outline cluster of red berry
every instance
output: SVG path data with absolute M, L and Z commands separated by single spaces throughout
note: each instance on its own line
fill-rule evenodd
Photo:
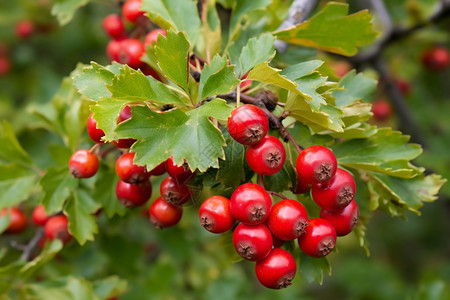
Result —
M 309 219 L 307 211 L 301 203 L 295 200 L 284 199 L 272 206 L 272 200 L 269 192 L 262 186 L 252 183 L 242 184 L 234 191 L 230 199 L 220 196 L 213 196 L 205 200 L 200 207 L 199 214 L 201 225 L 207 230 L 213 233 L 223 233 L 233 228 L 236 220 L 240 223 L 234 228 L 232 241 L 236 251 L 244 259 L 256 262 L 255 267 L 256 277 L 267 288 L 278 289 L 289 286 L 296 273 L 297 266 L 294 258 L 288 251 L 279 248 L 284 242 L 297 239 L 301 250 L 306 254 L 313 257 L 322 257 L 328 255 L 334 248 L 337 237 L 350 233 L 359 220 L 359 209 L 354 199 L 355 191 L 355 182 L 350 173 L 337 167 L 336 157 L 328 148 L 321 146 L 312 146 L 302 150 L 296 161 L 298 184 L 296 192 L 304 193 L 310 190 L 314 201 L 321 207 L 320 218 Z M 263 175 L 275 174 L 283 167 L 286 157 L 284 146 L 276 137 L 266 135 L 268 130 L 268 120 L 264 112 L 256 106 L 246 104 L 235 109 L 228 120 L 228 129 L 232 137 L 241 144 L 247 145 L 246 156 L 249 166 L 257 173 Z

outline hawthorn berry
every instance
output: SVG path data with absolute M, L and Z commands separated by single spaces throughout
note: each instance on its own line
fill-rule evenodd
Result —
M 37 205 L 34 209 L 32 215 L 32 219 L 36 226 L 44 226 L 49 219 L 50 217 L 45 211 L 45 209 L 43 205 Z
M 30 20 L 22 20 L 18 22 L 15 27 L 15 32 L 18 37 L 22 39 L 25 39 L 31 36 L 33 33 L 35 29 L 34 23 Z
M 184 184 L 179 185 L 176 180 L 176 179 L 168 175 L 161 183 L 160 188 L 160 193 L 162 198 L 169 203 L 173 205 L 180 206 L 190 200 L 191 196 L 191 192 L 188 186 Z
M 128 152 L 119 157 L 116 162 L 115 169 L 117 174 L 120 179 L 126 182 L 132 184 L 136 184 L 148 180 L 150 176 L 150 173 L 146 171 L 145 166 L 139 166 L 134 163 L 135 153 Z
M 122 8 L 122 13 L 125 18 L 132 23 L 136 23 L 136 21 L 146 12 L 142 11 L 141 12 L 141 7 L 142 1 L 140 0 L 129 0 L 124 3 L 124 4 Z
M 404 79 L 398 78 L 394 80 L 394 82 L 397 87 L 404 96 L 406 96 L 410 94 L 412 88 L 410 82 Z
M 246 225 L 241 223 L 234 230 L 232 239 L 234 247 L 238 254 L 243 258 L 250 261 L 259 261 L 263 259 L 268 255 L 272 248 L 273 244 L 272 234 L 265 224 L 260 224 L 252 226 Z
M 146 35 L 144 44 L 147 46 L 151 46 L 153 43 L 157 42 L 157 39 L 160 34 L 163 36 L 166 36 L 166 31 L 163 29 L 156 29 L 151 31 Z
M 89 178 L 95 175 L 98 169 L 99 165 L 99 161 L 96 155 L 92 153 L 86 149 L 81 149 L 74 152 L 69 161 L 69 170 L 72 175 L 77 178 Z
M 136 69 L 142 65 L 141 56 L 145 53 L 145 49 L 144 45 L 141 41 L 137 39 L 133 39 L 129 38 L 130 39 L 125 39 L 120 42 L 120 47 L 118 55 L 118 63 L 126 64 L 130 67 Z
M 23 212 L 18 208 L 16 207 L 12 207 L 10 208 L 5 208 L 0 211 L 0 217 L 2 217 L 8 215 L 10 220 L 8 226 L 5 231 L 5 233 L 16 234 L 18 234 L 22 232 L 26 229 L 27 225 L 27 219 Z
M 383 100 L 378 100 L 372 103 L 372 111 L 374 120 L 379 121 L 377 122 L 382 122 L 386 121 L 390 119 L 393 113 L 393 110 L 391 105 L 389 101 Z
M 103 19 L 102 26 L 105 32 L 110 36 L 115 39 L 117 39 L 121 38 L 125 36 L 125 27 L 123 22 L 120 16 L 116 14 L 109 14 Z
M 348 205 L 353 199 L 356 191 L 356 186 L 355 181 L 353 177 L 350 173 L 343 169 L 338 168 L 335 175 L 329 183 L 320 187 L 316 186 L 312 186 L 312 197 L 316 204 L 322 208 L 329 211 L 334 211 L 342 209 Z
M 242 78 L 243 81 L 241 81 L 240 86 L 241 91 L 246 90 L 250 88 L 252 84 L 252 80 L 243 80 L 246 79 L 248 77 L 248 73 L 247 73 L 243 75 Z
M 173 156 L 167 160 L 166 165 L 166 169 L 168 174 L 176 180 L 178 184 L 183 184 L 194 176 L 194 174 L 190 169 L 188 164 L 185 160 L 184 162 L 181 166 L 177 165 L 173 160 Z
M 97 143 L 104 143 L 104 141 L 102 139 L 105 135 L 104 131 L 101 129 L 97 127 L 97 123 L 95 119 L 93 117 L 93 113 L 91 113 L 88 118 L 87 123 L 87 130 L 88 134 L 93 141 Z
M 292 191 L 295 194 L 303 194 L 308 192 L 311 190 L 311 186 L 305 183 L 302 180 L 300 176 L 297 176 L 297 183 L 294 190 L 293 188 Z
M 110 40 L 107 45 L 106 50 L 107 55 L 111 61 L 114 61 L 119 62 L 119 54 L 121 50 L 121 42 L 123 41 L 115 40 Z
M 291 282 L 295 276 L 297 268 L 295 260 L 289 252 L 283 249 L 277 248 L 273 248 L 270 252 L 266 258 L 260 261 L 256 262 L 255 266 L 255 270 L 256 276 L 259 282 L 263 285 L 268 288 L 274 289 L 278 289 L 285 288 L 291 285 Z
M 275 204 L 272 208 L 269 217 L 267 221 L 267 225 L 273 235 L 279 239 L 286 241 L 294 240 L 300 236 L 305 230 L 308 225 L 308 217 L 307 212 L 303 205 L 299 202 L 294 200 L 286 199 Z
M 150 175 L 154 176 L 158 176 L 163 175 L 166 171 L 166 160 L 158 165 L 150 171 L 149 172 Z
M 335 156 L 332 151 L 327 148 L 323 146 L 318 145 L 314 145 L 307 148 L 302 151 L 297 158 L 296 163 L 297 175 L 301 178 L 298 179 L 306 184 L 316 185 L 324 183 L 332 179 L 336 171 L 337 167 L 337 161 Z
M 337 234 L 336 236 L 336 231 L 333 226 L 330 222 L 324 219 L 320 218 L 309 219 L 309 226 L 305 227 L 305 232 L 298 239 L 298 243 L 301 249 L 306 255 L 314 257 L 323 257 L 327 255 L 334 249 L 336 242 Z
M 255 225 L 264 222 L 269 216 L 272 204 L 272 201 L 270 196 L 264 188 L 256 184 L 251 183 L 247 183 L 238 187 L 233 193 L 230 199 L 230 207 L 232 215 L 239 221 L 248 225 Z
M 286 153 L 284 147 L 278 138 L 272 136 L 266 135 L 259 143 L 251 145 L 247 148 L 246 153 L 246 159 L 248 164 L 252 170 L 259 174 L 266 175 L 271 175 L 276 173 L 281 170 L 284 165 L 286 158 Z
M 355 200 L 352 200 L 349 205 L 342 209 L 338 211 L 331 212 L 323 209 L 320 212 L 320 217 L 330 222 L 336 230 L 337 236 L 344 236 L 350 233 L 354 228 L 357 224 L 359 220 L 359 211 L 358 206 Z
M 160 229 L 170 227 L 176 225 L 180 220 L 182 216 L 183 212 L 182 207 L 173 205 L 165 201 L 162 197 L 158 197 L 151 205 L 149 210 L 150 220 L 155 227 Z
M 231 229 L 235 221 L 230 209 L 230 201 L 225 197 L 216 195 L 208 198 L 204 201 L 200 207 L 199 212 L 199 217 L 202 227 L 209 231 L 213 233 L 222 233 L 227 231 Z
M 429 49 L 422 53 L 421 58 L 422 64 L 427 68 L 432 71 L 442 71 L 446 69 L 450 64 L 450 54 L 448 50 L 445 48 L 440 46 L 438 47 L 434 47 L 430 49 Z
M 66 216 L 64 215 L 58 215 L 50 218 L 46 223 L 44 229 L 45 237 L 50 240 L 59 239 L 64 243 L 66 243 L 70 241 L 72 237 L 68 230 L 68 220 Z
M 132 115 L 131 108 L 129 105 L 126 105 L 121 112 L 118 118 L 117 123 L 118 124 L 122 123 L 124 121 L 131 119 Z M 113 141 L 113 144 L 122 149 L 128 149 L 137 141 L 134 139 L 129 138 L 131 139 L 120 139 L 117 141 Z
M 7 74 L 10 70 L 11 66 L 9 59 L 5 56 L 0 56 L 0 76 Z
M 150 199 L 152 192 L 152 186 L 150 182 L 146 180 L 138 184 L 131 184 L 121 180 L 118 180 L 116 187 L 116 195 L 120 203 L 125 206 L 131 208 L 143 205 Z
M 268 131 L 269 126 L 268 119 L 264 112 L 258 107 L 254 105 L 249 104 L 245 104 L 233 110 L 228 120 L 228 130 L 232 138 L 238 142 L 245 145 L 250 145 L 255 144 L 262 140 L 266 135 Z

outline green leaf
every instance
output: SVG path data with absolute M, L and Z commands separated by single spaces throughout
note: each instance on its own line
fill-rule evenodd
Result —
M 196 1 L 188 0 L 184 1 L 172 0 L 143 0 L 141 8 L 148 13 L 148 16 L 152 21 L 168 31 L 170 27 L 177 31 L 184 32 L 191 44 L 195 45 L 197 41 L 201 27 L 200 19 L 198 13 Z M 173 65 L 176 65 L 175 61 Z
M 41 283 L 37 283 L 25 285 L 24 287 L 30 299 L 47 299 L 70 300 L 101 300 L 94 293 L 92 284 L 88 281 L 84 279 L 74 278 L 76 277 L 59 277 L 58 279 L 48 280 Z
M 263 9 L 267 7 L 271 2 L 271 0 L 242 0 L 238 1 L 235 1 L 233 7 L 233 11 L 230 22 L 229 27 L 229 36 L 230 40 L 234 40 L 234 35 L 239 31 L 241 27 L 241 23 L 246 16 L 249 13 L 259 9 Z
M 225 141 L 219 129 L 213 125 L 209 117 L 224 120 L 228 118 L 233 108 L 227 105 L 224 100 L 214 99 L 201 106 L 186 113 L 179 110 L 170 111 L 163 114 L 154 112 L 145 107 L 133 107 L 133 118 L 119 125 L 116 131 L 120 138 L 134 138 L 139 140 L 131 147 L 132 151 L 136 152 L 135 163 L 142 165 L 147 165 L 147 169 L 152 169 L 172 155 L 176 164 L 181 165 L 185 158 L 192 170 L 198 169 L 201 173 L 210 167 L 219 167 L 218 158 L 224 159 L 224 149 Z
M 293 184 L 296 180 L 295 174 L 288 160 L 290 158 L 287 158 L 286 162 L 282 169 L 278 172 L 272 175 L 264 176 L 264 185 L 267 190 L 278 192 L 282 192 L 291 188 L 292 188 Z
M 241 74 L 244 74 L 251 70 L 254 67 L 260 64 L 270 60 L 274 57 L 275 53 L 274 45 L 275 39 L 272 35 L 268 34 L 264 34 L 256 38 L 256 37 L 249 39 L 247 44 L 242 50 L 240 57 L 241 70 Z
M 47 243 L 41 253 L 35 258 L 29 262 L 20 269 L 21 276 L 24 278 L 27 278 L 37 271 L 41 267 L 54 258 L 57 253 L 62 250 L 63 246 L 61 240 L 57 239 Z
M 127 281 L 121 279 L 117 276 L 109 276 L 109 277 L 94 281 L 93 284 L 94 293 L 101 299 L 109 299 L 113 297 L 116 297 L 124 293 L 127 289 Z
M 6 213 L 8 214 L 1 215 L 0 218 L 0 234 L 4 232 L 8 227 L 10 223 L 10 214 Z
M 299 269 L 301 273 L 308 283 L 315 281 L 322 285 L 323 281 L 324 273 L 330 275 L 331 275 L 331 265 L 326 257 L 316 258 L 308 256 L 302 252 L 300 254 L 300 264 Z
M 228 232 L 222 233 L 218 242 L 218 246 L 222 248 L 226 255 L 228 260 L 234 263 L 238 262 L 243 260 L 243 258 L 239 255 L 235 249 L 232 241 L 233 231 L 229 230 Z
M 125 100 L 109 99 L 103 99 L 99 101 L 94 105 L 91 105 L 91 110 L 93 113 L 93 117 L 97 123 L 97 127 L 102 129 L 105 134 L 102 140 L 107 141 L 118 140 L 114 131 L 117 126 L 117 121 L 120 114 L 123 109 L 129 102 Z
M 245 180 L 244 164 L 245 154 L 245 147 L 241 144 L 237 142 L 233 139 L 228 134 L 226 139 L 227 145 L 224 150 L 225 150 L 225 160 L 220 160 L 219 165 L 219 169 L 216 178 L 224 185 L 230 187 L 236 187 Z
M 358 100 L 362 99 L 367 101 L 371 100 L 377 84 L 376 80 L 366 77 L 361 73 L 357 74 L 355 70 L 352 70 L 345 75 L 339 82 L 339 87 L 340 87 L 346 90 L 337 90 L 333 92 L 333 95 L 336 99 L 336 105 L 340 107 L 346 106 Z
M 53 214 L 61 211 L 63 207 L 64 202 L 68 199 L 72 191 L 76 188 L 78 184 L 78 180 L 73 177 L 69 172 L 67 166 L 62 168 L 50 168 L 46 173 L 40 180 L 40 184 L 44 193 L 43 198 L 41 202 L 45 207 L 45 211 L 49 214 Z
M 109 170 L 104 166 L 100 166 L 98 174 L 98 179 L 96 182 L 93 197 L 97 202 L 101 204 L 103 210 L 109 219 L 110 218 L 117 214 L 117 215 L 124 216 L 129 209 L 124 206 L 118 201 L 115 190 L 116 189 L 117 179 L 114 170 Z
M 364 10 L 348 16 L 348 4 L 329 2 L 322 10 L 307 21 L 293 27 L 283 30 L 274 33 L 278 39 L 290 43 L 309 47 L 313 47 L 330 52 L 348 56 L 353 55 L 357 53 L 357 48 L 371 43 L 375 38 L 377 34 L 373 29 L 371 22 L 372 18 L 368 11 Z
M 288 79 L 293 80 L 312 74 L 317 72 L 317 70 L 324 62 L 320 60 L 309 60 L 311 61 L 302 62 L 297 64 L 291 65 L 285 68 L 281 71 L 281 74 L 287 77 Z
M 51 10 L 52 15 L 57 17 L 58 21 L 61 25 L 65 25 L 71 21 L 74 15 L 79 8 L 85 5 L 91 1 L 89 0 L 57 0 Z
M 95 216 L 93 214 L 101 207 L 85 190 L 78 188 L 72 196 L 64 208 L 67 213 L 69 222 L 69 232 L 76 238 L 80 245 L 85 244 L 87 240 L 94 241 L 94 234 L 98 233 L 98 229 Z
M 292 91 L 296 91 L 297 84 L 286 77 L 280 74 L 281 70 L 274 68 L 269 66 L 268 62 L 265 62 L 256 66 L 249 72 L 248 79 L 267 83 L 272 84 L 285 89 Z
M 199 49 L 202 53 L 203 57 L 207 57 L 207 51 L 209 51 L 211 57 L 221 52 L 222 40 L 220 19 L 216 7 L 216 0 L 207 0 L 206 3 L 206 20 L 203 21 L 202 26 L 203 41 L 205 49 Z
M 0 163 L 0 209 L 6 207 L 11 207 L 16 205 L 22 201 L 26 200 L 29 196 L 32 190 L 35 186 L 37 179 L 36 174 L 28 169 L 19 166 L 15 164 L 1 165 Z
M 218 55 L 215 55 L 210 64 L 206 64 L 203 69 L 200 79 L 199 86 L 199 92 L 202 100 L 208 97 L 229 92 L 236 86 L 239 82 L 234 72 L 234 66 L 227 66 L 227 60 L 224 56 L 223 58 Z
M 27 165 L 32 165 L 32 160 L 22 147 L 19 142 L 11 126 L 8 122 L 4 120 L 0 126 L 0 144 L 2 145 L 0 148 L 0 160 L 8 162 L 12 162 L 21 163 Z
M 188 92 L 188 62 L 190 45 L 182 31 L 178 33 L 170 29 L 165 37 L 159 34 L 157 46 L 155 46 L 155 54 L 158 60 L 158 65 L 166 77 L 167 77 L 179 86 L 185 91 Z

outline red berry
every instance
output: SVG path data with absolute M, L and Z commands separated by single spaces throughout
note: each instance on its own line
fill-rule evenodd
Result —
M 298 179 L 306 184 L 316 185 L 324 183 L 330 180 L 334 175 L 336 171 L 337 167 L 337 161 L 335 156 L 332 151 L 327 148 L 323 146 L 318 145 L 314 145 L 307 148 L 302 151 L 299 155 L 296 162 L 297 175 L 301 178 Z
M 5 208 L 0 211 L 0 217 L 4 216 L 9 215 L 9 220 L 10 218 L 9 224 L 4 233 L 18 234 L 22 232 L 26 229 L 27 224 L 27 220 L 25 215 L 24 214 L 19 208 L 13 207 L 11 208 Z
M 145 49 L 144 45 L 140 40 L 136 39 L 126 39 L 122 41 L 121 40 L 118 61 L 123 64 L 127 64 L 130 67 L 136 69 L 142 65 L 141 56 L 145 53 Z
M 332 251 L 335 246 L 336 242 L 336 232 L 332 224 L 328 221 L 324 219 L 320 218 L 309 219 L 309 226 L 306 227 L 305 232 L 298 239 L 298 243 L 301 249 L 306 255 L 314 257 L 323 257 L 327 255 Z
M 228 120 L 228 129 L 231 136 L 234 139 L 238 142 L 245 145 L 249 145 L 257 143 L 263 139 L 266 135 L 268 131 L 269 126 L 267 117 L 264 112 L 258 107 L 254 105 L 249 104 L 245 104 L 233 110 Z
M 246 159 L 248 164 L 252 170 L 259 174 L 266 175 L 271 175 L 276 173 L 282 169 L 284 165 L 286 158 L 286 153 L 283 145 L 278 138 L 272 136 L 266 135 L 259 143 L 249 146 L 246 151 Z
M 252 84 L 252 80 L 245 80 L 240 83 L 240 87 L 241 91 L 245 90 L 250 88 Z M 248 73 L 246 73 L 242 78 L 242 79 L 246 79 L 248 77 Z
M 120 16 L 116 14 L 110 14 L 103 19 L 102 25 L 105 32 L 110 36 L 115 39 L 117 39 L 125 36 L 125 29 L 124 24 Z
M 190 200 L 191 196 L 191 192 L 187 185 L 183 184 L 179 185 L 176 180 L 172 176 L 167 176 L 162 182 L 160 186 L 160 193 L 162 198 L 169 203 L 173 205 L 180 206 Z
M 161 78 L 158 72 L 150 66 L 146 64 L 142 64 L 140 67 L 140 69 L 144 75 L 149 76 L 151 76 L 157 80 L 161 81 Z
M 307 184 L 302 181 L 300 176 L 297 176 L 297 183 L 295 189 L 295 190 L 291 191 L 295 194 L 303 194 L 308 192 L 311 190 L 311 186 Z
M 123 5 L 122 9 L 122 13 L 125 18 L 129 21 L 133 23 L 137 21 L 140 16 L 144 15 L 145 12 L 140 9 L 142 2 L 141 0 L 129 0 Z
M 256 262 L 255 267 L 255 272 L 258 279 L 261 284 L 268 288 L 274 289 L 278 289 L 285 288 L 291 285 L 291 282 L 295 276 L 297 267 L 295 260 L 289 252 L 283 249 L 275 248 L 269 254 L 264 260 Z
M 272 204 L 272 201 L 270 196 L 264 188 L 256 184 L 251 183 L 247 183 L 238 187 L 231 196 L 230 203 L 231 214 L 239 221 L 248 225 L 255 225 L 264 222 L 269 216 Z
M 339 77 L 344 77 L 352 68 L 351 64 L 346 61 L 341 60 L 339 61 L 335 61 L 335 62 L 331 64 L 331 66 L 335 74 Z
M 115 169 L 117 174 L 120 179 L 126 182 L 132 184 L 136 184 L 148 180 L 151 174 L 147 172 L 145 166 L 137 166 L 134 162 L 135 153 L 128 153 L 124 154 L 117 159 Z
M 287 199 L 281 201 L 277 203 L 273 206 L 267 222 L 268 227 L 274 236 L 282 240 L 287 241 L 294 240 L 300 236 L 305 230 L 306 226 L 308 226 L 308 217 L 307 212 L 303 205 L 299 202 L 294 200 Z
M 148 173 L 153 176 L 158 176 L 163 175 L 166 171 L 166 160 L 158 165 L 153 169 Z
M 33 222 L 38 226 L 44 226 L 49 219 L 50 217 L 45 211 L 45 209 L 43 205 L 38 205 L 38 207 L 37 205 L 33 211 L 32 216 L 32 218 Z
M 421 57 L 422 64 L 427 68 L 432 71 L 442 71 L 446 69 L 450 64 L 450 54 L 448 50 L 446 48 L 442 47 L 434 47 L 424 52 Z
M 409 82 L 409 81 L 402 79 L 398 78 L 394 80 L 394 81 L 397 87 L 404 96 L 406 96 L 410 94 L 412 88 L 410 83 Z
M 372 111 L 374 120 L 379 121 L 377 122 L 382 122 L 386 121 L 391 118 L 393 111 L 391 104 L 388 101 L 384 100 L 379 100 L 372 103 Z
M 352 200 L 349 205 L 340 211 L 332 212 L 322 209 L 320 212 L 320 217 L 327 220 L 332 224 L 335 229 L 338 236 L 344 236 L 350 233 L 354 228 L 357 224 L 359 219 L 359 211 L 358 206 L 355 200 Z
M 116 195 L 120 203 L 125 206 L 130 208 L 140 206 L 146 203 L 150 199 L 152 192 L 152 187 L 151 183 L 147 180 L 142 182 L 138 184 L 131 184 L 124 182 L 126 181 L 119 180 L 116 186 Z
M 165 201 L 162 197 L 158 197 L 152 204 L 149 209 L 150 221 L 155 227 L 160 229 L 170 227 L 176 225 L 180 220 L 182 216 L 183 212 L 182 207 L 173 205 Z
M 5 56 L 0 56 L 0 76 L 7 74 L 10 70 L 11 66 L 9 59 Z
M 97 127 L 97 123 L 95 119 L 93 117 L 93 113 L 91 113 L 87 121 L 87 130 L 88 134 L 93 141 L 97 143 L 104 143 L 104 141 L 102 141 L 102 136 L 103 138 L 105 134 L 103 130 L 98 128 Z
M 66 216 L 62 215 L 58 215 L 50 218 L 45 225 L 44 229 L 45 235 L 46 238 L 50 240 L 59 239 L 64 243 L 66 243 L 71 240 L 71 235 L 68 230 L 68 220 Z
M 98 169 L 99 165 L 99 161 L 96 155 L 85 149 L 82 149 L 75 152 L 71 157 L 69 161 L 69 170 L 72 175 L 77 178 L 89 178 L 95 175 Z
M 162 36 L 166 36 L 166 31 L 163 29 L 156 29 L 151 31 L 146 35 L 144 44 L 150 46 L 155 42 L 157 42 L 157 39 L 160 33 Z
M 312 186 L 312 196 L 317 205 L 326 210 L 330 211 L 334 211 L 342 209 L 348 205 L 353 199 L 356 191 L 355 181 L 352 175 L 348 172 L 342 169 L 338 168 L 335 175 L 329 183 L 320 187 L 316 186 Z
M 122 149 L 128 149 L 137 141 L 134 139 L 129 138 L 131 139 L 120 139 L 117 141 L 113 141 L 113 144 Z M 121 112 L 118 118 L 117 123 L 118 124 L 122 123 L 124 121 L 131 119 L 132 115 L 131 111 L 131 107 L 128 105 L 124 107 L 124 108 Z
M 222 233 L 230 230 L 235 222 L 235 220 L 231 213 L 230 206 L 230 202 L 227 198 L 220 196 L 211 196 L 202 203 L 199 210 L 199 216 L 201 224 L 205 229 L 213 233 Z
M 110 60 L 113 61 L 119 62 L 119 54 L 121 50 L 121 42 L 123 41 L 114 40 L 110 40 L 112 41 L 109 41 L 106 48 L 106 52 Z
M 259 261 L 263 259 L 268 255 L 272 248 L 273 242 L 272 235 L 266 225 L 260 224 L 253 226 L 246 225 L 241 223 L 235 229 L 233 233 L 233 244 L 235 249 L 240 256 L 245 259 L 251 261 Z
M 194 176 L 194 174 L 190 169 L 188 164 L 185 160 L 184 163 L 180 166 L 176 165 L 173 160 L 173 157 L 171 157 L 167 160 L 166 165 L 166 169 L 168 174 L 176 180 L 178 184 L 183 184 Z
M 23 21 L 19 21 L 16 25 L 15 30 L 17 36 L 22 39 L 25 39 L 32 35 L 34 31 L 35 27 L 33 22 L 29 20 L 21 20 Z

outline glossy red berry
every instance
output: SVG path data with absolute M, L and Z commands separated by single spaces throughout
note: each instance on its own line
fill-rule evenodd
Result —
M 199 217 L 202 227 L 209 231 L 213 233 L 222 233 L 227 231 L 231 229 L 235 221 L 230 209 L 230 201 L 226 198 L 222 196 L 211 196 L 202 203 L 199 210 Z
M 121 112 L 118 118 L 117 123 L 118 124 L 122 123 L 124 121 L 131 119 L 132 116 L 131 107 L 128 105 L 124 107 L 124 108 Z M 137 141 L 134 139 L 129 138 L 131 139 L 120 139 L 117 141 L 113 141 L 113 144 L 122 149 L 128 149 Z
M 146 12 L 142 11 L 141 12 L 141 7 L 142 1 L 140 0 L 129 0 L 123 5 L 122 9 L 122 13 L 125 18 L 129 21 L 133 23 L 134 23 Z
M 332 179 L 336 171 L 337 167 L 337 161 L 335 156 L 332 151 L 327 148 L 323 146 L 318 145 L 314 145 L 307 148 L 302 151 L 299 155 L 296 162 L 297 175 L 301 178 L 298 179 L 306 184 L 316 185 L 324 183 Z
M 235 229 L 233 233 L 233 238 L 232 238 L 234 247 L 238 254 L 243 258 L 250 261 L 259 261 L 263 259 L 268 255 L 272 248 L 273 244 L 272 234 L 269 230 L 266 225 L 260 224 L 252 226 L 247 225 L 240 223 Z
M 22 39 L 25 39 L 31 36 L 33 33 L 35 29 L 34 23 L 32 21 L 28 20 L 21 20 L 16 24 L 15 31 L 17 36 Z
M 93 113 L 91 113 L 87 121 L 87 130 L 88 134 L 93 141 L 97 143 L 104 143 L 102 140 L 102 136 L 103 138 L 105 134 L 103 130 L 99 128 L 97 128 L 97 123 L 95 119 L 93 117 Z
M 120 46 L 118 61 L 123 64 L 127 64 L 130 67 L 136 69 L 142 65 L 141 56 L 145 53 L 145 49 L 144 45 L 140 40 L 136 39 L 126 39 L 121 41 Z
M 119 56 L 121 49 L 121 42 L 123 41 L 115 40 L 110 40 L 107 45 L 106 50 L 107 55 L 111 61 L 114 61 L 119 62 Z
M 436 47 L 429 49 L 422 54 L 421 59 L 423 65 L 427 68 L 432 71 L 442 71 L 446 69 L 450 64 L 450 54 L 448 50 L 446 48 L 442 47 Z
M 395 84 L 400 91 L 404 96 L 406 96 L 410 94 L 412 88 L 410 82 L 404 79 L 398 78 L 394 80 Z
M 116 14 L 110 14 L 103 19 L 102 25 L 105 32 L 111 37 L 115 39 L 121 38 L 125 36 L 125 27 L 123 22 L 120 16 Z
M 166 171 L 166 160 L 158 165 L 153 169 L 148 173 L 153 176 L 158 176 L 163 175 Z
M 286 153 L 283 145 L 278 138 L 272 136 L 266 135 L 259 143 L 249 146 L 246 151 L 246 159 L 248 164 L 252 170 L 259 174 L 266 175 L 271 175 L 276 173 L 282 169 L 284 165 L 286 158 Z
M 271 210 L 272 202 L 271 197 L 264 188 L 256 184 L 251 183 L 247 183 L 238 187 L 233 193 L 230 199 L 230 207 L 232 215 L 239 221 L 248 225 L 255 225 L 264 222 L 269 216 Z
M 191 192 L 187 185 L 183 184 L 179 185 L 175 179 L 171 176 L 167 176 L 162 182 L 160 186 L 160 193 L 162 198 L 169 203 L 173 205 L 180 206 L 190 200 L 191 196 Z
M 268 119 L 264 112 L 258 107 L 254 105 L 249 104 L 245 104 L 233 110 L 228 120 L 228 130 L 232 138 L 238 142 L 245 145 L 250 145 L 255 144 L 262 140 L 266 135 L 268 131 L 269 126 Z
M 291 285 L 291 282 L 295 276 L 297 268 L 295 260 L 289 252 L 283 249 L 276 248 L 271 250 L 269 254 L 264 260 L 256 262 L 255 267 L 255 272 L 259 282 L 263 285 L 268 288 L 274 289 L 278 289 L 285 288 Z
M 350 173 L 345 170 L 338 168 L 335 175 L 329 183 L 320 187 L 316 186 L 312 186 L 312 196 L 317 205 L 324 209 L 329 211 L 333 211 L 340 210 L 347 206 L 354 198 L 356 190 L 356 186 L 355 181 L 353 177 Z
M 391 105 L 389 101 L 383 100 L 378 100 L 374 102 L 373 101 L 372 108 L 373 118 L 375 121 L 382 122 L 386 121 L 390 119 L 393 113 L 393 110 Z
M 95 175 L 98 169 L 99 165 L 99 161 L 96 155 L 85 149 L 82 149 L 75 152 L 71 157 L 69 161 L 69 170 L 72 175 L 77 178 L 89 178 Z
M 327 220 L 332 224 L 335 229 L 338 236 L 344 236 L 350 233 L 354 228 L 357 224 L 359 220 L 359 211 L 358 206 L 355 200 L 352 200 L 349 205 L 344 208 L 340 211 L 332 212 L 322 209 L 320 213 L 320 217 Z
M 311 186 L 303 182 L 305 181 L 302 181 L 300 176 L 297 176 L 297 183 L 294 190 L 293 188 L 292 191 L 295 194 L 303 194 L 308 192 L 311 190 Z
M 27 221 L 26 217 L 22 211 L 19 208 L 13 207 L 9 208 L 5 208 L 0 211 L 0 217 L 5 217 L 3 216 L 9 215 L 9 224 L 5 231 L 5 233 L 16 234 L 18 234 L 22 232 L 26 229 L 27 225 Z
M 166 36 L 166 31 L 163 29 L 156 29 L 151 31 L 146 35 L 144 44 L 150 46 L 154 43 L 158 42 L 157 41 L 158 36 L 161 34 L 162 36 Z
M 176 180 L 178 184 L 182 184 L 186 182 L 194 176 L 194 174 L 190 169 L 188 164 L 185 160 L 182 165 L 178 165 L 173 161 L 173 157 L 171 157 L 167 160 L 166 165 L 166 169 L 168 174 Z
M 152 204 L 149 209 L 150 221 L 155 227 L 160 229 L 170 227 L 176 225 L 180 220 L 182 216 L 183 212 L 182 207 L 173 205 L 165 201 L 162 197 L 158 197 Z
M 250 88 L 252 84 L 252 80 L 243 80 L 242 82 L 241 80 L 240 87 L 241 91 L 244 91 Z M 242 79 L 246 79 L 248 77 L 248 73 L 246 73 L 242 78 Z
M 332 224 L 328 221 L 324 219 L 320 218 L 309 219 L 309 225 L 305 229 L 306 232 L 301 235 L 298 239 L 298 243 L 301 249 L 306 255 L 314 257 L 323 257 L 327 255 L 334 249 L 336 242 L 337 235 L 335 230 Z
M 116 162 L 115 169 L 117 174 L 120 179 L 128 183 L 135 184 L 148 180 L 151 174 L 147 172 L 145 166 L 137 166 L 134 162 L 135 153 L 128 152 L 119 157 Z
M 116 195 L 120 203 L 125 206 L 130 208 L 140 206 L 146 203 L 150 199 L 152 192 L 152 187 L 151 183 L 147 180 L 142 182 L 138 184 L 130 184 L 124 181 L 119 180 L 116 186 Z
M 37 205 L 34 209 L 32 215 L 32 219 L 36 226 L 44 226 L 49 219 L 50 217 L 45 211 L 45 209 L 43 205 Z
M 64 243 L 66 243 L 70 241 L 72 236 L 71 235 L 68 230 L 68 220 L 66 216 L 62 215 L 58 215 L 50 218 L 45 225 L 44 229 L 45 237 L 50 240 L 59 239 Z
M 277 203 L 273 206 L 267 222 L 268 227 L 274 236 L 282 240 L 287 241 L 294 240 L 300 236 L 301 234 L 305 232 L 305 229 L 308 225 L 308 217 L 307 212 L 303 205 L 299 202 L 294 200 L 287 199 L 281 201 Z

